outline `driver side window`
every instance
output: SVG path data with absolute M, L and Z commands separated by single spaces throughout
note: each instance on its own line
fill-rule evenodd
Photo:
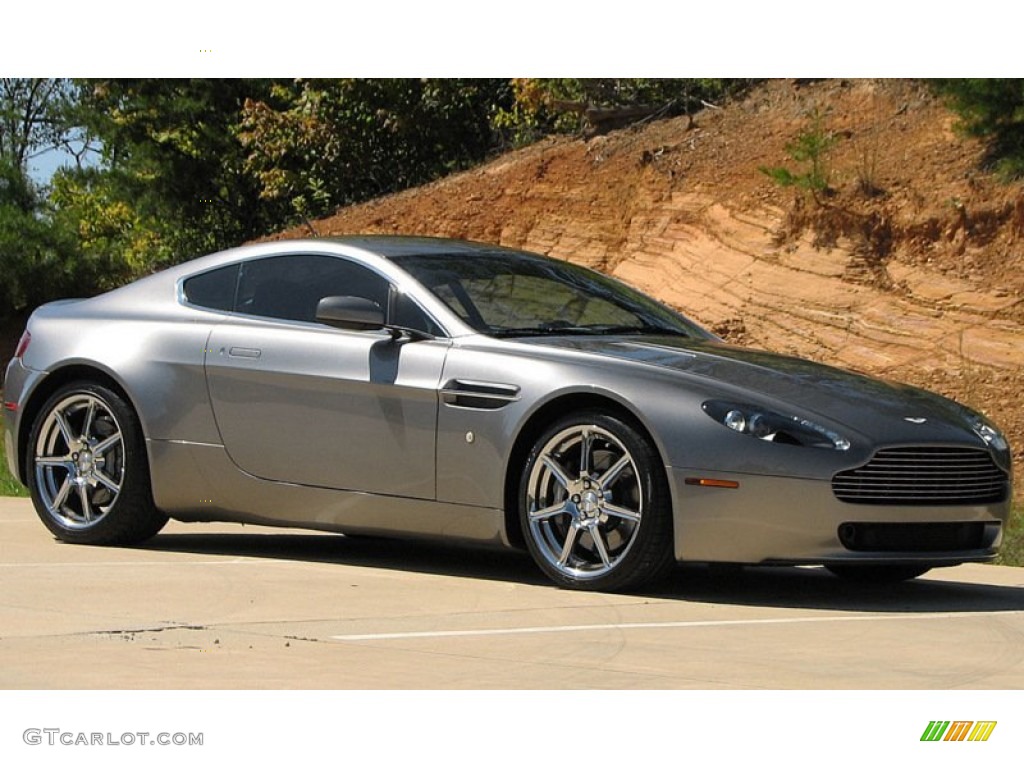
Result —
M 320 299 L 329 296 L 352 296 L 373 301 L 391 316 L 389 323 L 441 336 L 442 331 L 410 298 L 397 292 L 392 295 L 392 287 L 388 280 L 363 266 L 342 258 L 324 255 L 302 254 L 271 257 L 242 263 L 234 303 L 234 312 L 262 317 L 316 323 L 316 310 Z
M 273 257 L 243 263 L 239 281 L 235 311 L 263 317 L 316 323 L 315 314 L 319 300 L 327 296 L 353 296 L 370 300 L 385 309 L 390 285 L 388 281 L 364 267 L 344 259 L 322 255 L 294 255 Z

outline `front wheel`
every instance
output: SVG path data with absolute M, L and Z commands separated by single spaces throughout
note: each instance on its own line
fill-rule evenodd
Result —
M 27 472 L 32 500 L 38 515 L 50 531 L 61 540 L 73 543 L 125 545 L 141 542 L 158 532 L 168 520 L 155 506 L 152 499 L 148 467 L 141 428 L 133 410 L 117 393 L 106 387 L 92 382 L 75 382 L 59 388 L 41 409 L 33 425 L 28 447 Z
M 663 575 L 674 562 L 671 505 L 667 482 L 657 453 L 645 436 L 624 420 L 598 412 L 582 412 L 561 418 L 538 438 L 522 472 L 519 497 L 520 518 L 528 549 L 540 568 L 559 585 L 570 588 L 606 590 L 634 587 Z

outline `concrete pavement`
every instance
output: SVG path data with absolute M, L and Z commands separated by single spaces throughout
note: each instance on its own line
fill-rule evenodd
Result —
M 620 595 L 568 592 L 548 585 L 526 556 L 424 544 L 222 524 L 172 524 L 144 547 L 117 550 L 57 543 L 38 521 L 27 499 L 0 498 L 0 689 L 203 688 L 356 688 L 888 689 L 1024 688 L 1024 569 L 978 565 L 937 570 L 916 581 L 892 587 L 854 587 L 813 568 L 750 568 L 736 574 L 687 565 L 647 594 Z

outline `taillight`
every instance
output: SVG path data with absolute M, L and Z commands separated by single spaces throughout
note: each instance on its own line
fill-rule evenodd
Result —
M 23 333 L 17 345 L 14 357 L 19 360 L 22 359 L 31 341 L 31 335 L 26 329 Z

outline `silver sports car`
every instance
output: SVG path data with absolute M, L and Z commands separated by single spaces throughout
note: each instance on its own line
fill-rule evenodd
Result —
M 654 579 L 678 561 L 760 564 L 821 564 L 840 576 L 870 580 L 910 579 L 930 568 L 991 559 L 998 551 L 1011 500 L 1011 459 L 1006 439 L 984 416 L 936 395 L 789 357 L 729 346 L 667 307 L 608 277 L 558 260 L 494 246 L 425 238 L 353 237 L 259 244 L 206 256 L 93 298 L 55 302 L 35 310 L 7 371 L 4 393 L 7 454 L 14 474 L 28 486 L 42 522 L 64 542 L 129 545 L 155 535 L 167 521 L 235 521 L 367 535 L 425 537 L 527 549 L 547 576 L 566 588 L 623 589 Z

